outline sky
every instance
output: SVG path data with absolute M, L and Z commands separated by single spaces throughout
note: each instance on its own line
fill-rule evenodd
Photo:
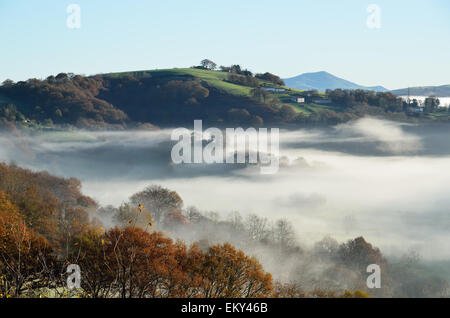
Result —
M 31 78 L 42 78 L 64 72 L 89 75 L 110 72 L 197 66 L 202 58 L 208 58 L 220 65 L 238 64 L 254 72 L 270 72 L 285 78 L 308 72 L 325 71 L 362 85 L 382 85 L 389 89 L 417 86 L 450 84 L 450 64 L 448 60 L 450 49 L 450 2 L 446 0 L 369 0 L 322 0 L 314 1 L 292 0 L 213 0 L 169 0 L 165 1 L 143 0 L 120 1 L 116 0 L 0 0 L 0 82 L 8 78 L 16 81 Z M 66 11 L 69 4 L 78 4 L 80 9 L 80 28 L 68 28 L 67 21 L 71 14 Z M 378 20 L 375 11 L 366 11 L 372 3 L 379 8 Z

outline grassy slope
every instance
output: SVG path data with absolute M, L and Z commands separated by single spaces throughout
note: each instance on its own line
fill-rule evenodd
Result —
M 211 86 L 224 91 L 230 94 L 239 96 L 250 97 L 250 93 L 253 87 L 242 86 L 224 81 L 227 79 L 228 73 L 217 71 L 213 71 L 189 68 L 175 68 L 173 69 L 147 70 L 132 72 L 110 73 L 104 76 L 110 76 L 117 77 L 128 75 L 142 76 L 149 73 L 153 78 L 171 76 L 194 76 L 199 78 L 206 82 Z M 291 107 L 298 113 L 310 114 L 315 112 L 319 112 L 327 110 L 333 110 L 338 111 L 337 108 L 325 105 L 309 104 L 301 105 L 290 101 L 291 97 L 304 91 L 282 86 L 279 87 L 287 90 L 282 93 L 274 93 L 281 100 L 283 104 Z M 259 80 L 261 86 L 274 86 L 274 84 L 265 81 Z M 324 93 L 320 93 L 320 95 L 324 95 Z
M 227 77 L 227 73 L 216 71 L 212 71 L 196 69 L 186 68 L 174 69 L 152 70 L 132 72 L 114 73 L 106 74 L 106 76 L 123 76 L 131 74 L 139 76 L 140 75 L 149 74 L 153 77 L 174 76 L 193 76 L 198 77 L 203 80 L 207 82 L 211 86 L 223 90 L 231 94 L 236 95 L 249 97 L 250 95 L 251 87 L 242 86 L 230 83 L 224 81 Z
M 141 76 L 149 74 L 154 78 L 172 76 L 192 76 L 197 77 L 206 82 L 211 86 L 224 91 L 232 95 L 246 97 L 250 97 L 252 88 L 227 82 L 228 73 L 217 71 L 213 71 L 190 68 L 175 68 L 173 69 L 147 70 L 127 72 L 122 72 L 103 74 L 103 76 L 112 77 L 119 77 L 128 75 Z M 280 93 L 274 93 L 275 96 L 278 97 L 282 104 L 292 107 L 295 112 L 307 115 L 330 110 L 341 112 L 340 108 L 331 105 L 305 104 L 292 103 L 291 98 L 305 91 L 284 86 L 278 86 L 279 88 L 283 88 L 287 91 Z M 433 119 L 449 117 L 450 113 L 443 112 L 427 115 L 428 118 Z M 12 103 L 18 105 L 17 102 L 0 95 L 0 104 Z M 276 85 L 265 81 L 259 80 L 261 86 L 275 87 Z M 319 95 L 325 96 L 325 93 L 319 91 Z
M 282 101 L 284 105 L 287 105 L 291 107 L 298 113 L 303 113 L 306 115 L 313 113 L 321 112 L 327 110 L 333 110 L 339 113 L 340 109 L 329 105 L 321 105 L 312 103 L 306 104 L 299 104 L 291 101 L 291 98 L 297 94 L 303 92 L 302 90 L 285 87 L 286 91 L 281 93 L 274 94 Z M 318 94 L 324 97 L 326 93 L 320 93 Z

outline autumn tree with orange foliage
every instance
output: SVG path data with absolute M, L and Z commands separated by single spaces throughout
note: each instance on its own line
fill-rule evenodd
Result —
M 51 256 L 52 250 L 46 239 L 33 233 L 33 231 L 29 229 L 19 213 L 18 207 L 11 202 L 6 192 L 0 191 L 0 293 L 2 297 L 6 297 L 11 296 L 18 297 L 25 291 L 45 286 L 48 282 L 50 272 L 55 263 L 55 259 Z
M 130 202 L 136 206 L 139 204 L 142 204 L 151 212 L 157 223 L 163 222 L 166 217 L 168 213 L 175 211 L 180 211 L 183 206 L 183 201 L 181 197 L 174 191 L 164 188 L 160 186 L 153 185 L 153 186 L 148 187 L 142 191 L 135 194 L 130 198 Z
M 179 241 L 175 243 L 160 232 L 149 232 L 137 227 L 130 226 L 122 229 L 116 228 L 110 230 L 103 234 L 98 231 L 88 232 L 74 240 L 71 255 L 71 261 L 79 264 L 82 270 L 82 287 L 89 297 L 153 298 L 225 297 L 267 297 L 272 295 L 272 278 L 270 274 L 264 272 L 257 260 L 249 257 L 228 244 L 211 247 L 208 252 L 202 252 L 195 244 L 188 249 L 185 244 Z
M 262 267 L 254 257 L 250 258 L 241 251 L 236 250 L 232 245 L 227 243 L 223 245 L 212 246 L 206 254 L 201 268 L 202 276 L 206 279 L 206 283 L 203 288 L 204 297 L 211 298 L 245 298 L 270 297 L 273 293 L 272 275 L 264 272 Z
M 0 191 L 4 191 L 8 195 L 10 199 L 17 207 L 20 214 L 28 228 L 32 230 L 36 234 L 45 237 L 58 254 L 61 254 L 67 257 L 68 249 L 68 245 L 72 238 L 84 231 L 89 224 L 89 220 L 88 211 L 96 208 L 96 202 L 90 198 L 81 194 L 81 182 L 73 178 L 65 179 L 52 176 L 46 172 L 35 172 L 12 165 L 0 163 Z
M 178 241 L 175 245 L 172 240 L 159 232 L 149 233 L 137 227 L 130 226 L 123 229 L 115 228 L 103 234 L 96 232 L 89 232 L 76 239 L 72 249 L 72 260 L 82 267 L 82 280 L 84 289 L 90 297 L 152 298 L 163 297 L 183 297 L 190 294 L 186 289 L 190 289 L 194 279 L 189 279 L 183 269 L 189 268 L 184 263 L 189 257 L 184 258 L 187 254 L 185 245 Z M 189 283 L 183 282 L 188 279 Z

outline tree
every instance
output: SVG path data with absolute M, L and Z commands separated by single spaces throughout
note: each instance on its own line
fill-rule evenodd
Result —
M 58 80 L 65 80 L 69 78 L 67 74 L 65 73 L 60 73 L 55 77 L 57 81 Z
M 77 264 L 81 267 L 81 286 L 85 293 L 85 296 L 95 298 L 114 297 L 116 293 L 116 286 L 117 272 L 113 256 L 107 248 L 107 244 L 112 243 L 105 241 L 106 237 L 100 229 L 91 229 L 73 238 L 71 242 L 71 250 L 68 259 L 68 263 Z
M 225 72 L 229 73 L 231 71 L 231 67 L 224 66 L 220 66 L 220 70 L 223 72 Z
M 103 234 L 98 231 L 87 232 L 73 241 L 70 261 L 79 264 L 82 269 L 82 287 L 88 297 L 111 297 L 115 295 L 125 298 L 193 297 L 267 297 L 272 295 L 272 279 L 270 274 L 266 273 L 256 259 L 249 257 L 229 244 L 211 247 L 207 253 L 202 252 L 195 244 L 188 249 L 183 242 L 174 242 L 159 232 L 149 233 L 139 228 L 131 226 L 123 229 L 112 229 Z
M 31 290 L 35 288 L 40 288 L 44 286 L 52 268 L 55 264 L 55 260 L 52 256 L 52 250 L 47 241 L 42 237 L 38 236 L 30 230 L 20 216 L 18 207 L 11 202 L 8 195 L 4 192 L 0 190 L 0 294 L 5 297 L 9 295 L 17 297 L 21 295 L 25 290 Z
M 217 64 L 212 61 L 208 59 L 205 59 L 200 62 L 202 63 L 200 63 L 203 68 L 211 70 L 215 70 L 217 68 Z
M 296 116 L 297 114 L 291 106 L 285 105 L 281 107 L 280 112 L 280 113 L 282 120 L 287 122 L 293 120 Z
M 176 230 L 181 228 L 189 224 L 189 222 L 186 217 L 182 214 L 180 210 L 175 210 L 177 211 L 172 211 L 168 213 L 164 223 L 165 227 L 165 228 L 170 229 Z
M 267 81 L 276 85 L 284 86 L 285 84 L 283 80 L 278 76 L 275 75 L 268 72 L 267 72 L 263 74 L 256 74 L 255 77 L 260 79 L 263 80 Z
M 201 275 L 205 280 L 202 289 L 203 296 L 209 298 L 247 298 L 270 297 L 273 295 L 273 284 L 271 275 L 263 271 L 262 267 L 255 258 L 250 258 L 241 251 L 237 251 L 234 247 L 229 244 L 211 246 L 205 257 L 202 265 L 201 263 Z
M 7 79 L 3 81 L 2 85 L 5 87 L 10 87 L 14 85 L 14 81 L 11 80 L 11 79 Z
M 235 211 L 232 211 L 228 216 L 228 222 L 233 230 L 239 232 L 245 232 L 245 225 L 243 221 L 243 219 L 239 212 Z
M 248 216 L 246 221 L 245 226 L 250 237 L 252 239 L 259 242 L 262 242 L 268 239 L 269 233 L 269 223 L 267 218 L 261 217 L 255 214 L 252 214 Z
M 269 104 L 274 105 L 280 102 L 279 99 L 269 92 L 258 87 L 251 90 L 251 96 L 256 100 L 265 104 Z
M 255 78 L 250 75 L 241 75 L 230 73 L 229 75 L 228 73 L 227 81 L 240 85 L 252 87 L 256 87 L 259 85 L 259 81 Z
M 230 68 L 230 73 L 240 74 L 242 73 L 241 66 L 239 65 L 232 65 Z
M 177 211 L 181 211 L 183 205 L 183 201 L 179 195 L 175 192 L 157 185 L 153 185 L 148 187 L 142 191 L 133 195 L 129 200 L 136 206 L 141 203 L 153 216 L 158 223 L 163 221 L 169 212 Z
M 140 202 L 134 203 L 125 203 L 121 205 L 115 213 L 113 217 L 114 222 L 124 228 L 130 226 L 136 226 L 140 227 L 144 229 L 149 229 L 153 228 L 155 221 L 152 215 L 146 207 Z
M 242 125 L 247 125 L 251 122 L 252 117 L 248 110 L 246 109 L 239 109 L 233 108 L 229 110 L 228 109 L 227 115 L 228 119 L 230 122 Z
M 95 208 L 96 204 L 94 200 L 81 194 L 81 185 L 80 181 L 74 178 L 66 179 L 58 178 L 50 175 L 44 172 L 35 172 L 12 165 L 0 164 L 0 189 L 6 192 L 12 201 L 19 209 L 21 217 L 29 229 L 37 235 L 45 237 L 56 251 L 60 254 L 67 253 L 68 240 L 74 235 L 80 233 L 89 222 L 88 209 Z
M 283 248 L 293 247 L 296 243 L 295 232 L 291 223 L 286 219 L 281 219 L 275 222 L 271 232 L 273 242 Z
M 427 113 L 432 113 L 437 111 L 439 107 L 440 103 L 440 100 L 437 98 L 433 96 L 429 96 L 431 97 L 426 98 L 424 102 L 424 112 Z
M 130 226 L 123 229 L 115 228 L 110 230 L 102 235 L 94 232 L 89 233 L 74 240 L 72 255 L 72 260 L 77 262 L 83 270 L 82 288 L 86 290 L 90 297 L 112 297 L 118 294 L 121 298 L 170 297 L 167 292 L 167 281 L 169 276 L 179 277 L 180 268 L 175 256 L 174 245 L 171 239 L 165 237 L 159 232 L 149 233 L 137 227 Z
M 339 243 L 335 239 L 328 236 L 316 243 L 315 244 L 313 250 L 314 255 L 318 256 L 320 258 L 331 260 L 335 258 L 337 254 L 337 252 L 339 248 Z
M 265 91 L 258 87 L 253 89 L 252 89 L 250 93 L 252 97 L 258 101 L 261 101 L 263 98 Z
M 178 80 L 173 80 L 161 87 L 161 94 L 163 98 L 177 103 L 181 102 L 185 104 L 196 104 L 200 101 L 208 97 L 210 92 L 207 88 L 205 88 L 199 80 L 190 80 L 186 81 Z
M 389 274 L 390 270 L 390 267 L 387 261 L 383 256 L 378 248 L 374 247 L 362 237 L 358 237 L 343 244 L 338 248 L 336 262 L 338 264 L 346 265 L 344 267 L 352 272 L 354 283 L 358 289 L 367 289 L 366 281 L 367 275 L 367 267 L 370 265 L 375 264 L 380 267 L 382 275 L 382 288 L 372 291 L 373 294 L 378 295 L 388 295 L 392 293 L 391 287 L 392 281 Z
M 277 281 L 274 288 L 275 292 L 275 296 L 278 298 L 305 298 L 306 294 L 305 293 L 297 282 L 293 282 L 283 283 L 279 281 Z
M 366 273 L 367 266 L 371 264 L 376 264 L 383 268 L 387 263 L 383 256 L 378 248 L 374 248 L 370 243 L 367 243 L 363 237 L 358 237 L 358 238 L 351 240 L 344 244 L 339 247 L 338 254 L 339 259 L 344 263 L 357 270 L 364 274 Z

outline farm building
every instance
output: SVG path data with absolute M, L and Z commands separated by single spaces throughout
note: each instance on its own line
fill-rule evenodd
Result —
M 303 104 L 301 103 L 305 103 L 305 98 L 303 97 L 292 97 L 291 100 L 296 103 Z

